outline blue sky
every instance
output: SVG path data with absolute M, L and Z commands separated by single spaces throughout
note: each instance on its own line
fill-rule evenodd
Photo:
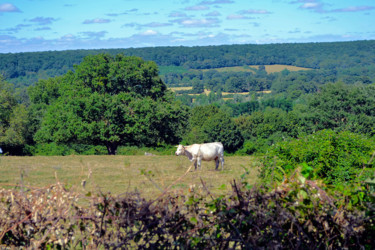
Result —
M 0 53 L 76 49 L 118 48 L 166 46 L 191 46 L 202 45 L 286 43 L 367 40 L 375 39 L 375 0 L 212 0 L 100 0 L 16 0 L 0 1 Z

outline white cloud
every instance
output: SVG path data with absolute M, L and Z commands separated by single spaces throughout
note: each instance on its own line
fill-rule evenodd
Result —
M 229 4 L 234 3 L 234 1 L 228 0 L 215 0 L 211 1 L 203 1 L 199 4 L 203 5 L 207 5 L 222 4 Z
M 292 4 L 299 3 L 299 4 L 304 3 L 298 7 L 300 8 L 298 9 L 304 9 L 311 10 L 315 12 L 322 13 L 326 12 L 323 8 L 324 4 L 318 0 L 299 0 L 291 2 Z
M 132 22 L 134 23 L 128 23 L 123 25 L 122 27 L 130 27 L 138 29 L 141 29 L 145 27 L 155 28 L 171 26 L 173 25 L 170 23 L 165 23 L 153 22 L 145 24 L 138 23 Z
M 105 31 L 101 31 L 99 32 L 82 32 L 79 34 L 83 34 L 85 37 L 98 39 L 103 37 L 109 32 Z
M 38 24 L 39 25 L 46 25 L 51 24 L 55 21 L 57 20 L 57 19 L 50 17 L 36 17 L 34 18 L 29 20 L 30 22 L 34 22 Z
M 178 17 L 182 18 L 183 17 L 187 17 L 186 13 L 180 12 L 173 12 L 168 16 L 171 17 Z
M 141 35 L 146 36 L 151 36 L 156 35 L 159 33 L 153 30 L 146 30 L 145 32 L 141 33 Z
M 318 3 L 308 2 L 310 3 L 306 3 L 301 6 L 300 7 L 300 8 L 307 9 L 315 9 L 320 6 L 322 6 Z
M 270 12 L 266 10 L 262 10 L 248 9 L 249 10 L 245 10 L 238 12 L 241 14 L 270 14 Z
M 19 24 L 15 26 L 15 27 L 2 30 L 0 30 L 0 31 L 4 31 L 10 33 L 8 34 L 17 33 L 19 32 L 23 29 L 31 26 L 32 25 L 25 24 Z
M 3 12 L 21 12 L 15 5 L 8 3 L 3 3 L 5 4 L 0 4 L 0 13 Z
M 209 8 L 209 7 L 202 5 L 198 5 L 194 6 L 186 7 L 185 10 L 190 11 L 197 11 L 208 10 Z
M 373 6 L 352 6 L 348 7 L 339 9 L 335 9 L 331 11 L 333 12 L 352 12 L 367 11 L 375 9 L 375 7 Z
M 218 26 L 219 22 L 219 20 L 215 18 L 205 18 L 201 19 L 186 19 L 181 21 L 180 24 L 185 27 L 211 27 Z
M 238 14 L 233 14 L 226 17 L 228 18 L 226 19 L 230 20 L 234 20 L 249 19 L 253 19 L 252 17 L 248 17 L 244 15 Z
M 153 28 L 159 27 L 163 27 L 170 26 L 173 24 L 167 23 L 152 22 L 147 24 L 142 25 L 140 26 L 147 27 L 155 27 Z
M 204 16 L 221 16 L 221 13 L 217 11 L 213 11 L 213 12 L 208 13 Z
M 88 19 L 83 22 L 83 24 L 96 24 L 109 23 L 110 21 L 110 19 L 105 19 L 97 18 L 95 19 Z

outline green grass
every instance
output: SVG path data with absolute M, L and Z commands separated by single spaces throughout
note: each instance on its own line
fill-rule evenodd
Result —
M 12 188 L 21 183 L 31 188 L 37 188 L 46 187 L 59 181 L 69 186 L 78 187 L 83 192 L 94 191 L 109 192 L 116 194 L 138 190 L 146 197 L 153 197 L 162 193 L 164 189 L 171 185 L 170 192 L 187 193 L 190 187 L 202 188 L 201 179 L 205 182 L 207 187 L 212 193 L 221 194 L 230 190 L 230 184 L 233 179 L 238 179 L 245 172 L 244 167 L 251 171 L 246 180 L 251 184 L 255 184 L 257 180 L 257 169 L 252 167 L 257 159 L 249 156 L 226 156 L 224 171 L 215 171 L 215 162 L 202 162 L 202 170 L 194 171 L 194 167 L 184 176 L 191 163 L 186 157 L 168 156 L 49 156 L 15 157 L 1 157 L 0 166 L 0 188 Z M 85 179 L 86 183 L 85 189 L 81 184 Z M 182 176 L 181 181 L 175 182 Z

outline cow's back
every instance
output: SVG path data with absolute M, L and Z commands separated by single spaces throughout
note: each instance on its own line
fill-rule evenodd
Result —
M 199 153 L 198 154 L 200 153 L 203 160 L 208 161 L 217 159 L 219 157 L 223 156 L 224 149 L 222 143 L 218 142 L 215 142 L 211 143 L 205 143 L 200 145 Z

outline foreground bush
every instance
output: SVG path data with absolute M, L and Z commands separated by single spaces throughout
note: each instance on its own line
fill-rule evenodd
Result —
M 234 248 L 298 249 L 351 248 L 370 248 L 375 245 L 374 208 L 374 197 L 368 192 L 364 192 L 367 202 L 358 203 L 356 207 L 350 209 L 337 198 L 326 193 L 317 182 L 306 180 L 297 174 L 290 178 L 288 183 L 281 184 L 275 189 L 270 190 L 260 187 L 251 188 L 244 183 L 232 182 L 233 191 L 229 195 L 214 197 L 208 192 L 204 184 L 187 195 L 165 194 L 152 201 L 145 200 L 138 194 L 127 194 L 123 196 L 101 195 L 88 194 L 84 196 L 73 190 L 68 190 L 59 183 L 48 188 L 33 190 L 0 190 L 0 245 L 9 247 L 56 248 L 215 248 L 223 249 Z

